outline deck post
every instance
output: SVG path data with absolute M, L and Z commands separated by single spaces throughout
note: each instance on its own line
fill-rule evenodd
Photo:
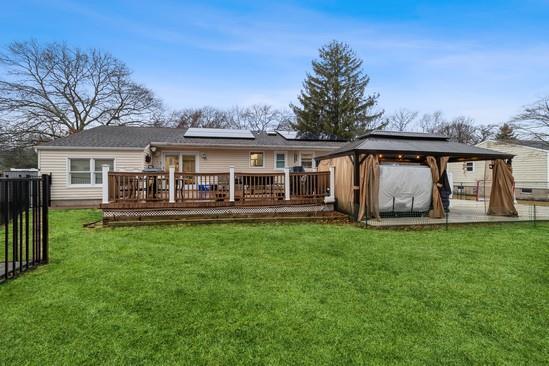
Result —
M 325 198 L 325 203 L 331 203 L 335 202 L 335 167 L 330 165 L 329 170 L 330 174 L 329 177 L 330 181 L 329 182 L 330 195 L 329 196 Z
M 284 186 L 285 200 L 288 201 L 290 200 L 290 172 L 289 168 L 285 168 L 284 171 Z
M 170 166 L 169 169 L 169 203 L 175 203 L 175 166 Z
M 104 204 L 108 204 L 109 202 L 109 181 L 108 179 L 109 165 L 102 165 L 102 203 Z
M 230 166 L 229 169 L 229 200 L 230 202 L 234 202 L 235 200 L 235 168 L 234 166 Z

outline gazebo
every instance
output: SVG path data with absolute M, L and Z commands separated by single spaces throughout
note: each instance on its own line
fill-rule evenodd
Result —
M 368 218 L 380 218 L 379 201 L 380 165 L 421 166 L 430 168 L 431 177 L 431 205 L 428 215 L 433 218 L 441 218 L 445 215 L 442 203 L 441 193 L 447 180 L 446 166 L 450 162 L 461 162 L 487 160 L 492 161 L 492 187 L 487 215 L 518 216 L 514 206 L 513 181 L 511 165 L 513 155 L 456 142 L 450 141 L 449 137 L 433 134 L 409 132 L 372 131 L 327 154 L 316 157 L 318 171 L 328 170 L 330 166 L 335 167 L 335 194 L 338 209 L 351 215 L 358 221 Z

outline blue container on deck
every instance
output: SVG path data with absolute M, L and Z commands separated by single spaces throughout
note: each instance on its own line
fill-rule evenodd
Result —
M 200 184 L 198 185 L 199 197 L 202 199 L 206 199 L 208 195 L 206 192 L 208 192 L 210 189 L 209 185 L 204 184 Z

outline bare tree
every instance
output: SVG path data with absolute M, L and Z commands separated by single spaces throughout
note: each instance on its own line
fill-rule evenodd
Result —
M 386 118 L 387 126 L 390 129 L 396 131 L 407 131 L 409 128 L 415 121 L 418 115 L 418 111 L 411 111 L 405 108 L 401 108 L 390 115 Z
M 463 116 L 459 116 L 447 122 L 443 121 L 431 128 L 428 132 L 444 135 L 449 137 L 451 141 L 469 144 L 476 144 L 482 142 L 486 137 L 487 133 L 484 127 L 481 134 L 481 128 L 475 125 L 475 121 L 470 117 Z
M 514 117 L 512 120 L 515 129 L 535 139 L 549 143 L 549 96 L 547 96 L 530 105 L 524 107 L 523 112 Z
M 231 116 L 228 112 L 211 106 L 205 106 L 198 108 L 188 108 L 175 112 L 173 117 L 174 121 L 172 124 L 176 127 L 181 128 L 197 127 L 206 128 L 228 128 L 233 127 Z
M 476 134 L 478 143 L 494 138 L 498 127 L 496 124 L 484 124 L 482 125 L 478 125 L 476 128 L 477 132 Z
M 443 116 L 443 115 L 442 111 L 436 111 L 432 113 L 431 114 L 427 113 L 422 116 L 418 123 L 420 128 L 422 132 L 432 132 L 435 128 L 437 126 L 442 124 L 446 122 Z
M 295 114 L 291 110 L 287 109 L 282 109 L 279 113 L 279 119 L 277 122 L 276 130 L 290 130 L 292 129 L 292 125 L 295 124 L 296 118 Z
M 117 124 L 122 125 L 141 125 L 148 124 L 153 120 L 152 116 L 162 105 L 149 89 L 133 81 L 129 70 L 126 65 L 111 55 L 95 49 L 87 51 L 70 48 L 63 44 L 50 44 L 43 46 L 34 41 L 29 42 L 13 42 L 0 56 L 0 64 L 6 71 L 5 76 L 0 79 L 0 116 L 6 120 L 12 133 L 16 133 L 18 138 L 25 139 L 38 136 L 47 139 L 55 138 L 80 131 L 92 126 Z
M 249 129 L 258 132 L 264 132 L 273 129 L 277 129 L 282 125 L 289 125 L 290 119 L 289 114 L 274 108 L 270 105 L 264 104 L 256 104 L 245 108 L 235 107 L 230 111 L 231 117 L 233 121 L 233 125 L 239 128 Z
M 295 117 L 292 112 L 285 110 L 278 110 L 269 105 L 253 105 L 248 107 L 244 107 L 236 106 L 228 110 L 219 109 L 214 107 L 208 106 L 197 108 L 189 108 L 173 112 L 166 117 L 162 124 L 182 128 L 196 127 L 209 128 L 225 128 L 248 129 L 258 132 L 264 132 L 271 129 L 289 129 L 291 123 Z

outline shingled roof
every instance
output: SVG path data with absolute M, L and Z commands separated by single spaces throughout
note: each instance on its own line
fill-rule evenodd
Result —
M 149 145 L 168 146 L 242 147 L 263 148 L 300 148 L 333 149 L 342 146 L 345 142 L 329 141 L 297 140 L 288 140 L 278 134 L 259 133 L 253 132 L 254 139 L 221 138 L 185 137 L 186 129 L 172 128 L 142 127 L 116 126 L 100 126 L 71 135 L 38 145 L 36 149 L 77 148 L 114 148 L 137 148 L 144 148 Z
M 425 156 L 429 155 L 437 157 L 442 156 L 448 156 L 451 161 L 456 161 L 469 159 L 478 160 L 507 159 L 512 158 L 514 155 L 460 143 L 451 141 L 445 136 L 421 133 L 394 132 L 392 131 L 373 131 L 341 147 L 321 156 L 317 157 L 317 160 L 327 159 L 339 156 L 351 155 L 356 153 L 363 154 L 382 154 L 386 156 L 397 155 L 406 155 L 411 156 L 418 155 Z
M 542 141 L 538 140 L 512 140 L 508 142 L 510 143 L 524 146 L 538 149 L 547 150 L 549 151 L 549 142 Z

